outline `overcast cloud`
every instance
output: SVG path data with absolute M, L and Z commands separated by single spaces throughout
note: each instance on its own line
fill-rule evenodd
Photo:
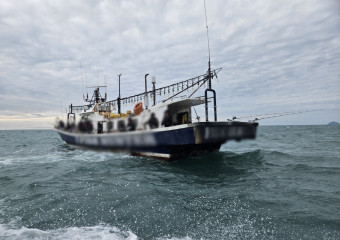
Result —
M 64 110 L 70 103 L 82 104 L 82 85 L 108 84 L 108 96 L 111 100 L 117 97 L 117 74 L 122 73 L 122 96 L 142 92 L 145 72 L 157 77 L 157 87 L 205 73 L 207 69 L 207 45 L 203 1 L 92 1 L 78 1 L 0 0 L 0 129 L 34 127 L 47 127 L 46 123 L 53 122 L 53 117 L 61 113 L 60 101 Z M 293 0 L 271 1 L 267 0 L 239 1 L 207 0 L 207 7 L 212 63 L 213 68 L 223 67 L 218 80 L 213 82 L 213 87 L 217 90 L 219 119 L 236 116 L 318 109 L 326 110 L 263 121 L 264 124 L 309 124 L 326 123 L 333 120 L 340 121 L 340 2 L 336 0 Z M 83 84 L 81 78 L 80 62 L 82 66 Z

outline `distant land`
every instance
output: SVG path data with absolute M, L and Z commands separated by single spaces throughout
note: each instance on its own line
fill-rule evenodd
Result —
M 339 125 L 339 123 L 334 121 L 330 122 L 329 121 L 328 125 Z

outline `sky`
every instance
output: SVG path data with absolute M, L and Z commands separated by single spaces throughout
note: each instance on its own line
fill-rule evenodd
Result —
M 56 117 L 62 115 L 70 103 L 77 105 L 83 104 L 82 96 L 86 89 L 86 85 L 107 84 L 107 93 L 110 100 L 118 97 L 118 74 L 122 74 L 121 87 L 122 96 L 144 92 L 144 75 L 156 76 L 156 83 L 158 87 L 203 74 L 207 71 L 208 54 L 203 0 L 181 1 L 151 1 L 75 0 L 70 1 L 30 0 L 0 0 L 0 129 L 51 128 Z M 219 0 L 206 0 L 209 30 L 212 68 L 223 68 L 211 85 L 217 91 L 218 119 L 223 120 L 232 117 L 256 116 L 265 114 L 302 111 L 306 113 L 261 120 L 260 124 L 266 125 L 297 124 L 326 124 L 331 121 L 340 121 L 340 0 L 241 0 L 237 1 Z M 198 114 L 204 119 L 204 110 L 198 110 Z

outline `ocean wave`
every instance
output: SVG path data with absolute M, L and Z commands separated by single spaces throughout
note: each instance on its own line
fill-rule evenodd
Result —
M 19 227 L 12 226 L 17 224 L 17 220 L 16 220 L 8 224 L 0 224 L 0 238 L 16 240 L 23 240 L 27 239 L 34 240 L 43 240 L 47 239 L 52 240 L 62 240 L 66 239 L 77 240 L 85 240 L 89 239 L 104 240 L 136 240 L 140 238 L 130 230 L 123 231 L 116 227 L 108 225 L 101 224 L 96 226 L 86 227 L 73 227 L 63 228 L 52 230 L 43 230 L 35 228 Z M 155 239 L 160 240 L 192 240 L 192 238 L 188 236 L 182 237 L 175 237 L 167 236 L 165 237 L 160 237 Z
M 41 239 L 49 239 L 56 240 L 71 239 L 78 240 L 91 239 L 95 239 L 126 240 L 134 240 L 138 239 L 137 235 L 130 231 L 123 231 L 116 227 L 107 225 L 100 225 L 89 227 L 72 227 L 64 228 L 53 230 L 42 230 L 34 228 L 20 227 L 14 227 L 15 221 L 8 224 L 0 224 L 0 238 L 11 239 L 15 240 L 30 239 L 38 240 Z
M 7 183 L 13 180 L 9 177 L 7 176 L 1 176 L 0 179 L 0 184 L 3 183 Z
M 329 165 L 323 166 L 325 165 L 320 165 L 309 163 L 297 163 L 295 164 L 288 164 L 285 166 L 287 171 L 292 171 L 310 173 L 315 173 L 334 174 L 338 174 L 338 169 L 339 171 L 340 167 Z
M 220 153 L 223 160 L 229 164 L 237 164 L 243 166 L 252 167 L 261 165 L 263 163 L 264 153 L 262 150 L 258 149 L 252 151 L 240 153 L 228 152 L 228 151 Z
M 6 166 L 12 165 L 13 161 L 17 160 L 16 159 L 11 157 L 0 157 L 0 168 L 1 166 L 1 165 Z
M 235 158 L 240 159 L 254 159 L 254 158 L 258 159 L 262 158 L 263 152 L 261 149 L 255 149 L 257 150 L 248 151 L 239 153 L 237 152 L 225 150 L 226 151 L 221 150 L 220 152 L 212 153 L 211 152 L 208 156 L 218 159 L 231 159 Z M 206 158 L 207 157 L 204 155 L 202 155 L 202 158 Z
M 275 157 L 273 156 L 278 157 L 295 157 L 291 154 L 279 151 L 264 151 L 264 153 L 265 155 Z
M 155 238 L 158 240 L 192 240 L 192 238 L 188 236 L 182 238 L 172 237 L 167 237 Z

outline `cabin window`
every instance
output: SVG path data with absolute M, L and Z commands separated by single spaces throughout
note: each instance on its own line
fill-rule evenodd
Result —
M 183 124 L 187 124 L 189 121 L 189 113 L 187 112 L 181 112 L 177 113 L 177 125 Z

